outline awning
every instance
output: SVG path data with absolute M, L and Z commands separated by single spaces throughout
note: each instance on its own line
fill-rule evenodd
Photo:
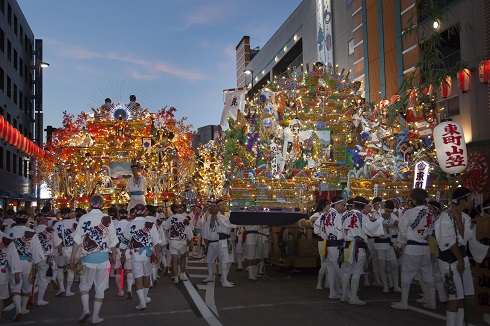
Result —
M 36 199 L 37 198 L 33 196 L 28 194 L 20 194 L 12 191 L 1 189 L 0 190 L 0 198 L 4 198 L 15 199 L 30 201 L 35 201 Z

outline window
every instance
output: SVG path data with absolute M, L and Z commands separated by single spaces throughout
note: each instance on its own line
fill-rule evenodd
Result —
M 10 124 L 11 120 L 11 116 L 8 112 L 7 115 L 7 122 L 9 122 Z
M 19 73 L 22 78 L 24 74 L 24 64 L 22 58 L 19 58 Z
M 27 178 L 28 176 L 28 162 L 26 159 L 24 162 L 24 177 Z
M 20 29 L 19 38 L 21 45 L 24 45 L 24 37 L 23 39 L 24 34 L 24 30 L 22 26 L 23 25 L 20 25 Z
M 5 34 L 2 28 L 0 28 L 0 50 L 3 52 L 5 52 Z
M 11 153 L 8 149 L 6 152 L 6 169 L 9 173 L 10 172 L 11 166 Z
M 8 4 L 7 18 L 8 20 L 9 25 L 13 24 L 12 23 L 12 8 L 10 4 Z
M 5 14 L 5 0 L 0 0 L 0 9 L 3 14 Z
M 19 123 L 19 128 L 18 129 L 21 134 L 24 135 L 23 132 L 23 127 L 21 123 Z
M 29 162 L 28 165 L 29 180 L 30 179 L 32 179 L 32 174 L 31 176 L 30 172 L 32 169 L 32 165 L 31 164 L 33 163 Z
M 18 54 L 16 50 L 14 48 L 14 69 L 17 70 L 18 68 Z
M 7 39 L 7 57 L 8 61 L 11 61 L 12 45 L 10 41 L 10 40 Z
M 348 41 L 348 54 L 349 56 L 354 54 L 354 39 L 352 39 Z
M 0 91 L 5 92 L 5 75 L 4 71 L 0 66 Z
M 11 97 L 12 89 L 12 85 L 11 78 L 7 76 L 7 95 L 10 99 Z
M 13 100 L 14 104 L 18 104 L 18 89 L 16 84 L 14 82 L 13 95 Z
M 24 97 L 23 93 L 20 89 L 19 91 L 19 107 L 21 111 L 24 109 L 23 99 Z
M 15 175 L 17 172 L 17 155 L 15 154 L 13 154 L 12 170 L 12 171 Z
M 24 175 L 23 174 L 23 158 L 19 156 L 18 161 L 18 170 L 20 171 L 18 171 L 20 176 Z
M 14 13 L 14 34 L 17 35 L 18 35 L 18 19 L 16 15 Z
M 17 121 L 15 118 L 13 121 L 13 124 L 12 124 L 14 128 L 18 129 L 17 128 Z
M 0 169 L 2 169 L 3 171 L 4 165 L 4 149 L 2 148 L 0 148 Z

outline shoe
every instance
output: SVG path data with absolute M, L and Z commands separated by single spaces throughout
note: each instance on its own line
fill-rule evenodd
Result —
M 151 298 L 150 297 L 146 297 L 146 301 L 145 299 L 146 304 L 149 304 L 151 302 Z
M 423 297 L 422 297 L 418 299 L 417 298 L 416 302 L 422 304 L 426 304 L 429 302 Z
M 146 305 L 144 305 L 144 306 L 140 304 L 134 307 L 136 308 L 134 309 L 138 310 L 142 310 L 146 309 Z
M 30 310 L 26 310 L 28 309 L 21 311 L 22 316 L 23 315 L 26 315 L 30 313 Z
M 81 317 L 79 318 L 78 323 L 85 323 L 90 317 L 91 315 L 88 311 L 87 313 L 83 313 Z
M 388 287 L 384 287 L 383 289 L 383 293 L 389 293 L 390 291 Z
M 214 281 L 213 278 L 210 278 L 208 277 L 204 279 L 203 280 L 204 283 L 213 282 Z
M 92 325 L 101 323 L 105 320 L 104 319 L 98 317 L 96 318 L 92 318 L 91 325 L 92 323 Z
M 156 279 L 160 279 L 160 275 L 157 274 Z
M 401 288 L 399 287 L 395 287 L 394 290 L 394 292 L 399 293 L 401 293 Z
M 174 277 L 174 282 L 172 283 L 177 284 L 179 283 L 179 277 L 177 276 Z
M 342 298 L 340 297 L 342 296 L 336 293 L 335 294 L 329 295 L 329 299 L 334 300 Z
M 321 285 L 317 285 L 316 288 L 316 290 L 323 290 L 323 287 Z
M 165 268 L 164 273 L 163 275 L 166 276 L 170 275 L 169 274 L 169 269 L 167 268 Z
M 65 294 L 66 297 L 69 297 L 74 295 L 74 293 L 72 292 L 68 292 L 68 290 Z
M 19 313 L 15 315 L 13 319 L 13 321 L 20 321 L 23 315 L 22 313 Z
M 44 306 L 49 304 L 49 302 L 42 300 L 41 301 L 37 301 L 36 305 L 39 306 Z
M 66 291 L 62 291 L 61 289 L 59 290 L 58 291 L 55 295 L 57 297 L 58 297 L 62 296 L 65 292 Z
M 349 299 L 349 304 L 354 305 L 365 305 L 366 303 L 366 302 L 361 300 L 357 298 L 355 298 L 350 300 Z
M 181 273 L 180 275 L 180 279 L 184 281 L 187 281 L 188 279 L 187 275 L 185 273 Z
M 227 288 L 231 288 L 235 286 L 229 282 L 222 282 L 221 285 L 222 283 L 222 287 Z
M 4 308 L 3 311 L 11 311 L 15 309 L 15 306 L 12 302 L 11 304 Z
M 241 267 L 239 267 L 235 270 L 238 272 L 243 271 L 243 268 Z
M 408 305 L 404 305 L 403 303 L 399 302 L 394 304 L 393 305 L 392 303 L 391 308 L 398 310 L 408 310 Z
M 126 297 L 127 300 L 131 300 L 133 297 L 132 296 L 132 292 L 127 292 Z
M 117 295 L 117 296 L 122 297 L 124 296 L 124 290 L 119 290 L 118 294 Z

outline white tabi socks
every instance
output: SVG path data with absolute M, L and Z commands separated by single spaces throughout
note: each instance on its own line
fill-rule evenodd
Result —
M 342 277 L 342 296 L 340 300 L 340 301 L 344 302 L 348 302 L 349 300 L 348 295 L 349 283 L 351 275 L 349 274 L 343 274 Z
M 449 311 L 446 310 L 446 326 L 456 326 L 456 321 L 458 313 L 457 312 L 453 312 Z
M 71 288 L 74 280 L 74 271 L 70 269 L 68 269 L 67 274 L 67 283 L 65 296 L 73 296 L 74 294 L 75 293 L 71 292 Z M 60 286 L 61 288 L 61 283 Z
M 91 324 L 97 324 L 103 322 L 103 319 L 99 317 L 99 313 L 103 302 L 94 300 L 94 302 L 93 315 L 91 320 Z
M 134 278 L 132 273 L 128 273 L 126 276 L 127 290 L 128 293 L 132 293 L 132 287 L 134 282 Z
M 81 297 L 82 306 L 83 310 L 82 316 L 80 317 L 79 322 L 82 323 L 86 321 L 90 316 L 89 301 L 89 294 L 82 294 Z
M 227 278 L 228 276 L 230 264 L 228 263 L 223 263 L 222 266 L 221 283 L 222 287 L 229 288 L 233 287 L 234 285 L 233 283 L 229 282 Z
M 148 298 L 149 288 L 143 288 L 144 297 L 145 299 L 145 303 L 148 304 L 151 302 L 151 298 L 149 296 Z
M 137 297 L 138 297 L 140 302 L 139 305 L 135 306 L 135 309 L 140 310 L 146 309 L 146 303 L 144 291 L 143 289 L 139 289 L 137 290 L 136 291 Z
M 118 291 L 118 296 L 122 297 L 123 295 L 124 297 L 124 292 L 122 288 L 121 290 L 121 274 L 116 274 L 115 276 L 115 280 Z
M 407 310 L 408 308 L 408 304 L 409 288 L 406 288 L 402 287 L 401 290 L 401 301 L 397 303 L 391 305 L 391 306 L 393 309 L 402 310 Z
M 22 299 L 20 295 L 16 295 L 12 297 L 12 300 L 16 310 L 16 316 L 22 314 Z
M 464 325 L 464 308 L 459 308 L 457 314 L 456 319 L 456 321 L 455 326 Z
M 31 311 L 27 310 L 27 305 L 29 300 L 29 296 L 26 296 L 22 295 L 22 309 L 21 313 L 24 314 L 24 315 L 29 313 Z
M 360 275 L 352 275 L 351 284 L 351 296 L 349 302 L 349 304 L 356 305 L 364 305 L 367 303 L 361 300 L 357 297 L 357 293 L 359 285 Z
M 323 289 L 322 285 L 323 277 L 324 277 L 327 270 L 327 262 L 325 261 L 323 262 L 322 260 L 321 266 L 318 273 L 318 278 L 316 288 L 317 290 L 321 290 Z
M 250 280 L 257 280 L 257 279 L 254 274 L 254 271 L 253 266 L 247 266 L 247 270 L 249 275 L 248 278 Z
M 57 276 L 57 280 L 60 288 L 59 289 L 56 294 L 56 296 L 59 296 L 65 292 L 64 281 L 64 268 L 58 268 Z
M 430 288 L 428 288 L 428 303 L 423 305 L 424 307 L 425 308 L 435 310 L 436 308 L 436 289 L 433 287 Z M 431 285 L 433 286 L 433 284 Z
M 208 263 L 207 265 L 208 273 L 208 277 L 203 280 L 203 282 L 207 283 L 208 282 L 213 282 L 213 277 L 214 263 Z

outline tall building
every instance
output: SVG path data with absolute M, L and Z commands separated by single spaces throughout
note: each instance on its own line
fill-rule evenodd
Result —
M 217 138 L 220 131 L 217 129 L 222 127 L 215 125 L 205 125 L 207 126 L 200 127 L 194 135 L 193 142 L 193 147 L 197 154 L 197 149 L 199 145 L 208 143 L 211 140 L 213 140 Z M 224 134 L 223 132 L 223 136 L 224 138 Z
M 449 0 L 434 1 L 448 11 L 447 20 L 435 23 L 431 17 L 424 17 L 416 0 L 347 0 L 343 1 L 321 0 L 303 0 L 295 10 L 260 50 L 258 53 L 253 53 L 249 36 L 243 37 L 236 48 L 236 75 L 238 87 L 253 87 L 254 94 L 275 77 L 287 72 L 288 67 L 311 66 L 318 62 L 351 70 L 349 79 L 361 82 L 367 100 L 378 103 L 384 98 L 389 99 L 397 93 L 405 77 L 416 69 L 419 58 L 424 35 L 416 33 L 408 34 L 403 31 L 410 26 L 410 17 L 415 17 L 414 24 L 435 27 L 427 29 L 432 33 L 439 33 L 447 42 L 442 50 L 445 56 L 444 60 L 449 66 L 456 62 L 467 62 L 473 67 L 472 72 L 471 89 L 466 93 L 459 92 L 457 80 L 453 78 L 452 94 L 446 99 L 440 99 L 439 104 L 445 115 L 460 123 L 463 128 L 469 152 L 480 152 L 490 161 L 490 128 L 487 127 L 489 118 L 490 91 L 488 85 L 479 81 L 478 74 L 478 63 L 484 59 L 490 59 L 490 2 L 479 0 Z M 464 26 L 455 36 L 448 33 L 448 26 L 458 22 Z M 489 191 L 490 185 L 487 185 L 485 191 Z
M 42 98 L 41 70 L 42 54 L 42 41 L 36 39 L 16 0 L 0 0 L 0 114 L 3 118 L 7 122 L 22 135 L 42 146 L 42 136 L 35 136 L 35 123 L 42 132 L 42 114 L 41 103 L 36 103 L 36 111 L 34 107 L 34 98 Z M 3 138 L 0 142 L 0 200 L 0 206 L 4 209 L 10 207 L 28 207 L 36 200 L 32 179 L 33 161 L 30 157 Z

